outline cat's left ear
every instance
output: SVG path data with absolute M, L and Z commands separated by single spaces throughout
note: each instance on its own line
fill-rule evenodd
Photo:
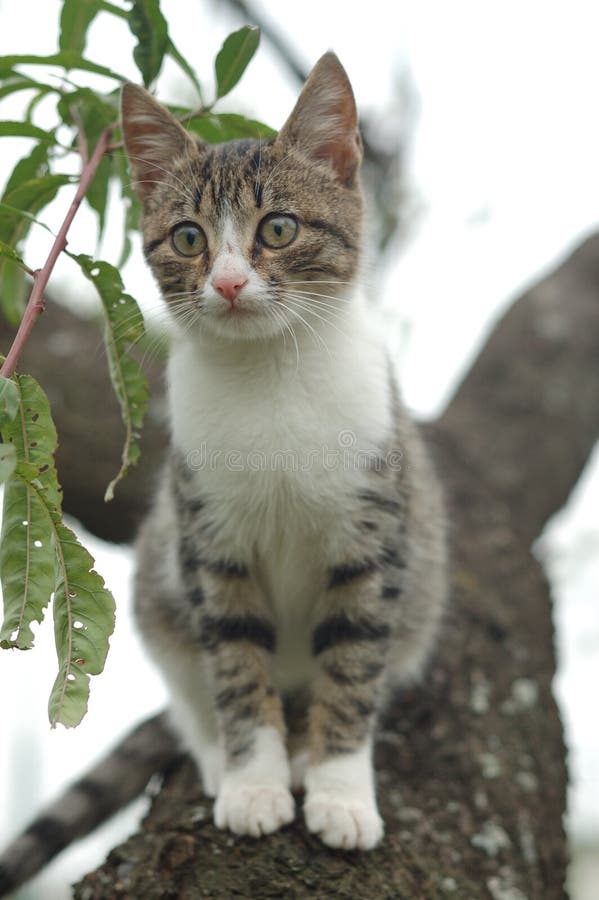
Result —
M 362 144 L 358 128 L 357 113 L 353 92 L 346 72 L 335 54 L 329 51 L 316 63 L 309 76 L 290 116 L 279 133 L 276 143 L 295 145 L 313 159 L 329 162 L 342 183 L 350 185 L 354 182 L 362 157 Z

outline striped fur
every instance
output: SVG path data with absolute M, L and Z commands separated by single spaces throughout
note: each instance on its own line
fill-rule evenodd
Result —
M 172 450 L 154 508 L 143 529 L 138 550 L 137 615 L 150 652 L 161 666 L 172 693 L 173 719 L 198 764 L 206 789 L 216 796 L 215 822 L 250 835 L 271 832 L 293 817 L 291 780 L 306 788 L 305 822 L 332 846 L 369 848 L 381 840 L 382 826 L 376 805 L 370 755 L 377 714 L 394 686 L 419 675 L 431 651 L 442 612 L 445 592 L 443 515 L 439 489 L 416 430 L 406 414 L 372 316 L 355 293 L 360 263 L 362 201 L 357 175 L 361 151 L 351 88 L 336 58 L 328 53 L 313 71 L 288 122 L 274 141 L 239 141 L 216 147 L 190 143 L 180 126 L 145 93 L 133 88 L 125 92 L 125 139 L 144 205 L 145 254 L 171 309 L 176 332 L 169 363 Z M 190 261 L 173 252 L 169 235 L 176 222 L 193 223 L 206 237 L 206 246 Z M 261 241 L 261 222 L 278 214 L 296 222 L 292 239 L 276 249 Z M 156 167 L 156 147 L 164 141 L 160 184 L 145 183 Z M 224 277 L 237 293 L 224 301 L 217 288 Z M 161 131 L 146 126 L 161 116 L 168 120 Z

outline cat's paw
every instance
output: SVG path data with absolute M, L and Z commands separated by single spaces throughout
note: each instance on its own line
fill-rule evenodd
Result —
M 214 820 L 217 827 L 223 829 L 227 828 L 237 834 L 245 834 L 257 837 L 272 833 L 293 820 L 295 812 L 294 800 L 288 789 L 282 785 L 263 784 L 244 786 L 223 784 L 214 807 Z
M 320 791 L 307 796 L 304 807 L 305 820 L 309 831 L 319 835 L 323 842 L 331 847 L 348 850 L 354 849 L 369 850 L 375 847 L 383 837 L 384 827 L 375 803 L 360 797 L 352 797 L 350 792 L 341 794 L 334 791 Z

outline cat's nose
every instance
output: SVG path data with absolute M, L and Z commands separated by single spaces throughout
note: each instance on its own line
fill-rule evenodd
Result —
M 212 279 L 213 288 L 232 305 L 233 305 L 244 286 L 249 282 L 243 275 L 235 274 L 233 275 L 220 275 Z

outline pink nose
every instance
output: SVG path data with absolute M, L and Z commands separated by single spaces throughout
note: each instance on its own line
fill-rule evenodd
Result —
M 212 283 L 215 290 L 233 305 L 244 286 L 248 283 L 248 279 L 238 274 L 233 275 L 220 275 L 213 279 Z

